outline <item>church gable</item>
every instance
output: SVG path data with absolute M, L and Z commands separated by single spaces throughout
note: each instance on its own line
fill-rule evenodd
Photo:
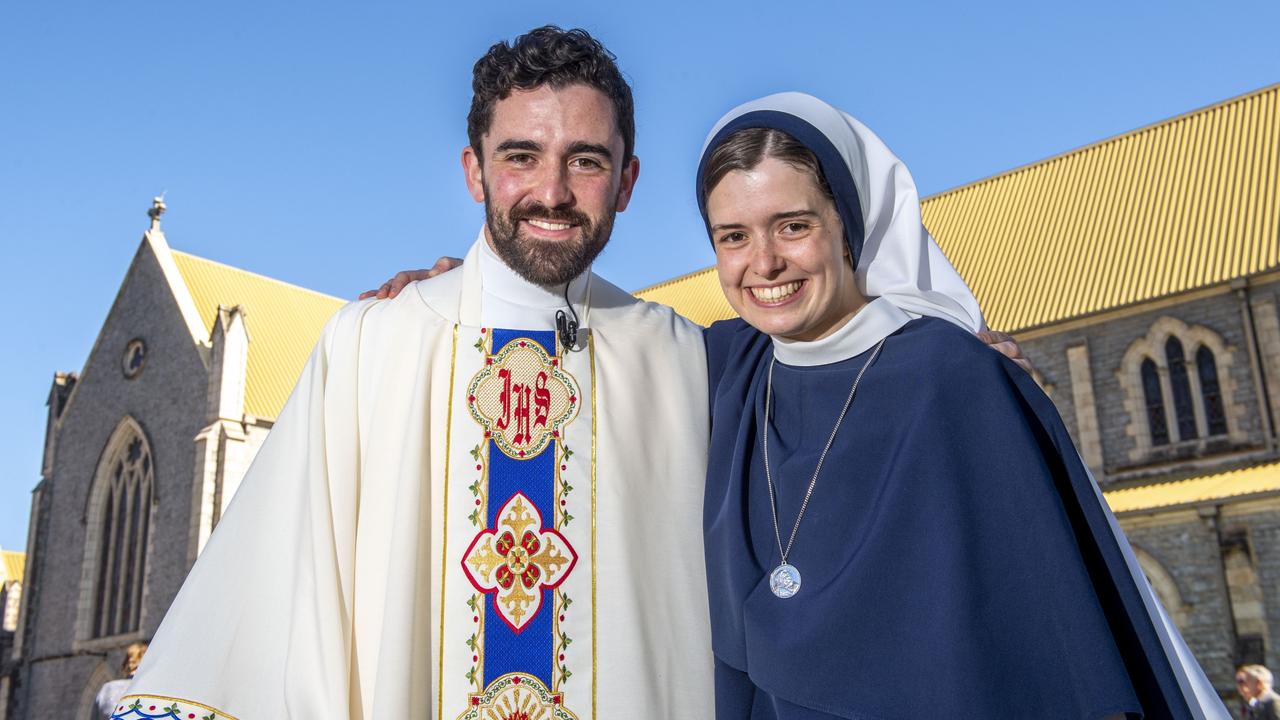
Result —
M 204 416 L 207 376 L 201 347 L 193 337 L 158 255 L 168 249 L 150 236 L 142 241 L 60 419 L 53 425 L 56 437 L 49 477 L 51 505 L 47 509 L 48 532 L 41 544 L 42 587 L 61 589 L 44 595 L 40 606 L 35 654 L 62 653 L 84 644 L 84 598 L 95 596 L 84 582 L 99 582 L 95 575 L 82 571 L 89 523 L 91 487 L 105 459 L 111 437 L 125 418 L 131 418 L 150 447 L 156 482 L 152 502 L 156 519 L 150 537 L 151 546 L 185 545 L 190 507 L 189 495 L 193 472 L 192 440 Z M 169 603 L 187 569 L 184 557 L 174 564 L 158 556 L 146 571 L 140 632 L 151 632 Z
M 242 310 L 249 338 L 245 384 L 244 413 L 259 418 L 273 420 L 278 416 L 328 318 L 345 302 L 341 299 L 185 253 L 174 251 L 172 257 L 187 291 L 193 300 L 205 338 L 211 337 L 220 308 L 238 307 Z

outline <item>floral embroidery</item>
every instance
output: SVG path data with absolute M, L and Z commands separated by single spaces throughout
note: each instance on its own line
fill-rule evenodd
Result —
M 199 703 L 180 699 L 145 695 L 143 696 L 128 696 L 121 700 L 110 720 L 236 720 L 232 716 Z
M 542 518 L 536 507 L 523 493 L 516 492 L 499 511 L 494 528 L 487 528 L 478 534 L 464 555 L 463 566 L 468 578 L 476 589 L 495 596 L 495 607 L 500 617 L 518 634 L 539 611 L 542 601 L 542 587 L 554 589 L 568 576 L 577 560 L 576 552 L 558 531 L 542 526 Z

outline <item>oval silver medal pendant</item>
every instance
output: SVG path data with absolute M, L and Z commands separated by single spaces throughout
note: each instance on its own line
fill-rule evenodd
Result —
M 801 576 L 797 568 L 787 563 L 782 563 L 770 574 L 770 589 L 778 597 L 784 599 L 790 598 L 797 594 L 801 586 Z

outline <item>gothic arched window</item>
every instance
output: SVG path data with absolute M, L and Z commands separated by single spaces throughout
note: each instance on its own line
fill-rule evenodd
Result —
M 1152 446 L 1164 445 L 1169 443 L 1169 436 L 1164 401 L 1156 365 L 1151 359 L 1147 358 L 1141 363 L 1141 376 Z
M 1165 344 L 1165 350 L 1179 439 L 1183 441 L 1195 439 L 1198 435 L 1191 391 L 1182 342 L 1175 337 L 1170 337 Z
M 1205 413 L 1207 428 L 1207 436 L 1224 435 L 1228 432 L 1223 402 L 1214 355 L 1208 347 L 1201 345 L 1196 354 L 1196 363 Z
M 126 422 L 117 431 L 110 444 L 105 464 L 100 468 L 93 506 L 97 508 L 96 539 L 96 560 L 89 637 L 109 637 L 139 630 L 143 584 L 146 572 L 148 537 L 154 475 L 149 445 L 134 423 Z

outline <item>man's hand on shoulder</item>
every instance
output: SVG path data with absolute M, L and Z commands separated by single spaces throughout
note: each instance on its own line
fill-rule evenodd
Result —
M 365 291 L 359 295 L 358 299 L 362 300 L 370 298 L 384 299 L 395 298 L 405 286 L 414 281 L 429 279 L 458 267 L 463 263 L 462 259 L 454 257 L 445 256 L 438 259 L 431 268 L 401 271 L 396 274 L 377 289 Z
M 977 337 L 990 347 L 1006 356 L 1028 372 L 1032 372 L 1032 366 L 1028 359 L 1023 355 L 1021 347 L 1013 337 L 1007 333 L 993 330 L 983 330 L 976 333 Z

